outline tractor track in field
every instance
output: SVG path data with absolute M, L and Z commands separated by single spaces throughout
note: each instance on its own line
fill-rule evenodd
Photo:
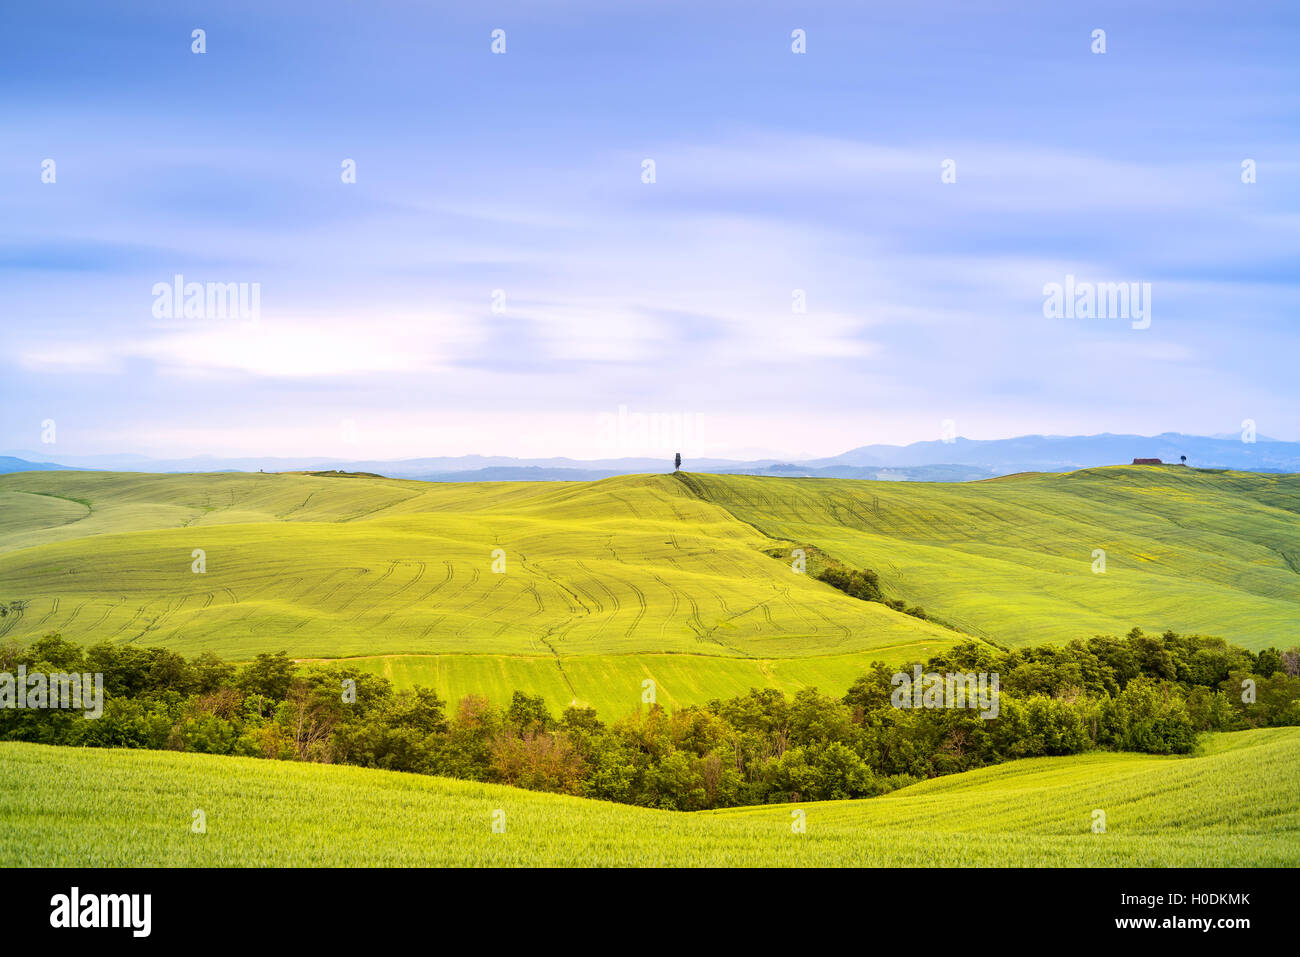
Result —
M 76 606 L 68 618 L 59 626 L 61 630 L 67 629 L 79 616 L 81 612 L 89 603 L 89 599 L 86 599 Z
M 11 607 L 8 613 L 0 624 L 0 637 L 2 637 L 14 628 L 23 618 L 25 609 L 21 606 L 14 608 Z
M 635 506 L 629 501 L 622 496 L 611 492 L 612 497 L 624 505 L 631 513 L 633 517 L 639 521 L 643 521 L 643 517 Z
M 92 632 L 105 622 L 112 612 L 121 606 L 127 601 L 124 595 L 117 603 L 109 606 L 102 616 L 89 626 L 87 632 Z
M 574 581 L 571 586 L 573 590 L 588 599 L 594 607 L 594 610 L 588 608 L 588 614 L 595 615 L 603 614 L 605 610 L 604 605 L 594 593 L 588 588 Z M 582 607 L 587 608 L 586 603 L 584 602 Z
M 389 598 L 387 603 L 391 605 L 394 599 L 421 581 L 426 573 L 426 563 L 422 561 L 407 561 L 402 564 L 414 563 L 417 567 L 416 574 L 406 583 L 398 588 Z M 395 613 L 408 607 L 411 603 L 397 607 L 392 607 L 373 627 L 379 627 L 385 624 Z
M 571 618 L 579 615 L 588 616 L 592 614 L 592 610 L 585 604 L 576 592 L 553 575 L 544 571 L 547 578 L 554 585 L 565 595 L 569 605 L 567 612 Z
M 501 616 L 502 622 L 492 633 L 493 637 L 499 637 L 512 627 L 516 627 L 516 622 L 504 613 L 527 594 L 529 590 L 525 589 L 510 596 L 507 600 L 483 617 Z
M 470 580 L 461 590 L 462 593 L 473 587 L 478 581 L 481 576 L 480 571 L 477 567 L 471 569 L 472 574 Z M 425 637 L 431 632 L 433 628 L 440 624 L 446 619 L 447 615 L 443 614 L 434 619 L 425 629 L 422 633 L 421 637 Z M 486 596 L 481 596 L 460 610 L 462 611 L 481 600 Z
M 563 666 L 563 660 L 556 649 L 551 643 L 551 636 L 559 625 L 544 632 L 538 639 L 551 653 L 554 658 L 557 668 L 570 692 L 575 700 L 578 698 L 578 694 Z
M 109 634 L 110 639 L 115 638 L 121 633 L 128 630 L 146 611 L 146 606 L 137 607 L 135 614 L 122 625 Z
M 390 560 L 389 564 L 381 576 L 365 589 L 364 593 L 368 595 L 373 594 L 387 580 L 393 575 L 401 560 Z M 368 603 L 352 617 L 348 622 L 355 625 L 373 607 L 373 603 Z M 359 590 L 344 606 L 345 608 L 364 592 Z
M 507 590 L 507 595 L 497 604 L 490 606 L 486 612 L 479 613 L 478 618 L 486 620 L 502 613 L 517 601 L 522 596 L 522 590 L 511 593 Z M 497 593 L 501 591 L 506 584 L 506 576 L 498 575 L 496 580 L 484 595 L 483 600 L 499 597 Z
M 56 596 L 53 598 L 51 608 L 40 620 L 35 623 L 35 628 L 41 628 L 49 618 L 57 612 L 60 604 L 60 598 Z
M 466 605 L 460 606 L 460 611 L 466 612 L 495 594 L 499 588 L 503 585 L 502 576 L 498 575 L 496 580 L 482 592 L 482 594 Z M 473 586 L 480 578 L 477 568 L 474 568 L 474 575 L 469 582 L 469 586 Z
M 314 604 L 322 609 L 326 607 L 329 601 L 347 582 L 341 578 L 328 588 L 330 589 Z M 335 576 L 340 576 L 352 568 L 341 568 L 329 572 L 318 584 L 324 586 L 328 584 L 331 578 Z M 311 589 L 307 589 L 309 594 Z M 295 631 L 301 624 L 294 629 Z
M 376 507 L 335 520 L 338 524 L 348 523 L 372 516 L 380 512 L 402 504 L 425 495 L 422 490 Z
M 421 604 L 429 599 L 443 587 L 453 581 L 455 574 L 454 566 L 451 562 L 444 559 L 443 563 L 446 568 L 446 575 L 444 579 L 433 586 L 413 604 Z M 427 637 L 433 630 L 446 616 L 440 615 L 425 626 L 420 635 L 421 640 Z
M 691 609 L 691 613 L 688 617 L 688 626 L 697 633 L 697 637 L 704 637 L 707 631 L 700 616 L 699 606 L 694 596 L 688 593 L 684 593 L 688 603 Z
M 161 623 L 169 617 L 175 609 L 184 603 L 185 596 L 177 600 L 168 601 L 166 608 L 155 616 L 146 620 L 144 628 L 123 643 L 132 644 L 150 632 L 158 629 Z
M 603 603 L 598 606 L 598 612 L 602 617 L 596 629 L 589 638 L 593 641 L 599 637 L 609 623 L 617 617 L 622 607 L 621 602 L 617 594 L 610 589 L 600 577 L 596 575 L 581 561 L 576 561 L 577 566 L 590 577 L 592 582 L 608 596 L 612 608 L 606 615 Z
M 347 597 L 337 610 L 336 613 L 340 614 L 347 610 L 351 605 L 362 593 L 368 589 L 357 588 Z M 351 569 L 360 573 L 356 576 L 356 581 L 358 581 L 371 573 L 371 568 L 359 566 L 355 566 Z
M 638 604 L 638 609 L 632 622 L 625 631 L 625 638 L 632 638 L 634 633 L 647 612 L 648 606 L 644 592 L 633 582 L 629 580 L 627 583 L 636 596 Z
M 672 607 L 668 614 L 661 625 L 660 634 L 660 640 L 665 640 L 665 632 L 678 614 L 681 605 L 679 593 L 669 584 L 657 574 L 653 576 L 657 582 L 667 590 L 672 600 Z
M 315 493 L 315 489 L 299 504 L 292 507 L 283 513 L 277 515 L 276 518 L 280 520 L 285 520 L 294 513 L 305 508 Z
M 541 614 L 545 612 L 545 606 L 542 598 L 536 587 L 535 580 L 531 580 L 526 590 L 534 599 L 536 606 L 535 614 Z

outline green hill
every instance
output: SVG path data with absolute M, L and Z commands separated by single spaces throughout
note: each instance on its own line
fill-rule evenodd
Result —
M 964 484 L 903 483 L 694 475 L 682 478 L 703 500 L 722 507 L 769 536 L 815 544 L 845 563 L 876 569 L 886 589 L 968 631 L 1010 646 L 1060 642 L 1097 633 L 1123 633 L 1136 624 L 1147 631 L 1214 634 L 1251 649 L 1295 644 L 1300 635 L 1300 476 L 1137 466 L 1097 468 L 1058 474 L 1028 473 Z M 1105 551 L 1105 573 L 1093 572 L 1094 549 Z
M 646 809 L 432 777 L 354 768 L 163 752 L 70 749 L 0 743 L 0 866 L 496 866 L 500 865 L 809 866 L 1300 866 L 1300 813 L 1293 798 L 1300 773 L 1300 730 L 1286 727 L 1211 736 L 1199 756 L 1180 758 L 1108 753 L 1026 760 L 932 780 L 873 799 L 686 813 Z M 794 809 L 806 814 L 806 834 L 791 830 Z M 203 812 L 207 833 L 191 831 L 197 809 Z M 505 833 L 492 833 L 495 811 L 504 812 Z M 1092 832 L 1098 810 L 1105 812 L 1105 833 Z
M 1252 648 L 1295 643 L 1300 624 L 1300 477 L 1137 467 L 948 484 L 698 475 L 620 477 L 596 482 L 434 484 L 346 474 L 144 474 L 53 472 L 0 475 L 0 639 L 28 640 L 53 629 L 76 641 L 131 642 L 242 659 L 280 648 L 299 658 L 357 657 L 359 664 L 403 683 L 430 684 L 452 698 L 476 690 L 500 699 L 516 688 L 544 695 L 552 704 L 591 703 L 608 716 L 637 706 L 645 679 L 655 680 L 660 702 L 671 705 L 740 693 L 752 686 L 840 691 L 873 659 L 897 663 L 927 657 L 967 635 L 842 593 L 790 567 L 795 546 L 879 573 L 885 591 L 966 632 L 1009 645 L 1060 641 L 1131 628 L 1211 633 Z M 1095 548 L 1106 549 L 1106 574 L 1092 574 Z M 192 571 L 196 548 L 204 551 L 206 572 Z

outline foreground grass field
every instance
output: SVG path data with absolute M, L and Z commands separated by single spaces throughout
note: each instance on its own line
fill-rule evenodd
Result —
M 359 476 L 272 474 L 159 475 L 49 472 L 0 475 L 0 639 L 29 640 L 53 629 L 78 642 L 109 641 L 165 646 L 189 655 L 206 649 L 236 660 L 281 648 L 300 659 L 348 658 L 399 683 L 430 684 L 452 699 L 474 691 L 504 701 L 515 688 L 544 696 L 553 707 L 589 703 L 610 717 L 635 707 L 648 677 L 666 705 L 695 703 L 761 686 L 841 693 L 872 660 L 897 663 L 926 658 L 973 634 L 1008 646 L 1061 641 L 1132 628 L 1211 633 L 1248 647 L 1290 646 L 1300 632 L 1300 476 L 1202 472 L 1181 468 L 1118 467 L 956 484 L 906 483 L 695 475 L 633 476 L 586 483 L 434 484 Z M 791 568 L 790 551 L 801 545 L 879 573 L 886 591 L 956 626 L 955 630 L 849 597 Z M 1094 549 L 1105 549 L 1106 573 L 1094 574 Z M 194 572 L 195 550 L 201 550 L 204 572 Z
M 1103 753 L 1027 760 L 933 780 L 869 800 L 787 805 L 691 814 L 637 808 L 479 784 L 372 770 L 164 752 L 74 749 L 0 743 L 0 866 L 419 866 L 569 865 L 574 866 L 1300 866 L 1300 813 L 1294 790 L 1300 775 L 1300 728 L 1238 732 L 1210 737 L 1198 756 L 1182 758 Z M 806 813 L 806 834 L 792 833 L 792 809 Z M 1092 833 L 1095 810 L 1105 811 L 1106 833 Z M 205 812 L 206 833 L 191 832 L 196 809 Z M 505 833 L 491 831 L 495 811 L 504 811 Z

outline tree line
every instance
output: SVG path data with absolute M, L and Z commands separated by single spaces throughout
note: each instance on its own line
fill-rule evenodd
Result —
M 1214 637 L 1145 634 L 1136 628 L 1124 637 L 1100 636 L 1059 646 L 1006 649 L 968 641 L 919 663 L 926 673 L 996 673 L 1000 679 L 999 715 L 990 721 L 962 708 L 900 708 L 891 703 L 897 669 L 874 662 L 840 698 L 805 688 L 790 697 L 772 688 L 670 711 L 656 704 L 607 722 L 587 707 L 567 707 L 557 718 L 542 698 L 517 691 L 505 707 L 471 694 L 450 706 L 431 688 L 396 691 L 388 680 L 343 663 L 300 667 L 281 651 L 238 666 L 207 652 L 188 659 L 169 650 L 103 643 L 84 648 L 52 632 L 28 646 L 0 645 L 0 672 L 102 672 L 106 696 L 102 718 L 91 720 L 69 711 L 0 709 L 0 740 L 97 747 L 145 748 L 344 764 L 439 775 L 668 809 L 693 810 L 751 804 L 867 797 L 928 778 L 1019 758 L 1109 749 L 1173 755 L 1192 751 L 1201 732 L 1300 724 L 1300 649 L 1251 652 Z

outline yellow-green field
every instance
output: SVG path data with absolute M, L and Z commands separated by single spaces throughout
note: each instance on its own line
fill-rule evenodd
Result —
M 399 688 L 418 686 L 435 688 L 442 697 L 453 701 L 472 691 L 498 703 L 508 703 L 515 689 L 541 695 L 558 707 L 571 704 L 594 707 L 602 716 L 618 716 L 642 706 L 643 681 L 654 681 L 656 703 L 672 708 L 746 694 L 751 688 L 776 688 L 790 695 L 807 686 L 842 693 L 873 659 L 900 666 L 935 653 L 954 639 L 925 640 L 912 645 L 897 645 L 863 654 L 764 659 L 720 658 L 680 654 L 580 655 L 561 658 L 496 655 L 391 655 L 350 658 L 344 663 L 388 678 Z
M 873 799 L 686 813 L 653 810 L 446 779 L 364 769 L 166 752 L 69 749 L 5 742 L 0 750 L 0 866 L 546 866 L 1245 866 L 1300 866 L 1300 811 L 1294 797 L 1300 774 L 1300 728 L 1238 732 L 1210 737 L 1198 755 L 1183 758 L 1103 753 L 1026 760 L 932 780 Z M 793 809 L 806 814 L 806 834 L 792 832 Z M 195 810 L 204 811 L 207 833 L 192 833 Z M 492 833 L 495 811 L 504 811 L 505 833 Z M 1105 833 L 1093 833 L 1096 810 L 1105 812 Z
M 967 631 L 1013 646 L 1060 642 L 1097 633 L 1121 634 L 1136 624 L 1147 631 L 1213 634 L 1248 648 L 1289 647 L 1300 641 L 1300 475 L 1202 471 L 1174 466 L 1124 466 L 1054 474 L 1029 473 L 970 483 L 950 484 L 692 475 L 685 479 L 700 496 L 773 537 L 814 543 L 847 564 L 875 568 L 885 589 Z M 1105 551 L 1105 573 L 1093 572 L 1095 549 Z
M 161 645 L 189 655 L 206 649 L 238 661 L 279 649 L 301 659 L 349 658 L 402 684 L 427 683 L 453 698 L 475 691 L 503 700 L 514 688 L 544 695 L 552 705 L 591 704 L 610 716 L 635 707 L 648 677 L 663 704 L 695 703 L 757 686 L 842 692 L 870 662 L 922 659 L 974 634 L 1007 645 L 1054 642 L 1140 627 L 1216 634 L 1246 647 L 1289 646 L 1300 640 L 1300 476 L 1204 472 L 1180 468 L 1118 467 L 958 484 L 907 483 L 698 475 L 625 477 L 585 483 L 430 483 L 337 475 L 43 472 L 0 475 L 0 603 L 12 610 L 0 620 L 0 639 L 29 640 L 54 629 L 73 640 Z M 957 627 L 958 631 L 851 598 L 791 568 L 790 549 L 809 545 L 846 564 L 878 570 L 886 591 Z M 1106 550 L 1106 573 L 1095 575 L 1093 549 Z M 193 572 L 194 550 L 202 550 L 206 571 Z

